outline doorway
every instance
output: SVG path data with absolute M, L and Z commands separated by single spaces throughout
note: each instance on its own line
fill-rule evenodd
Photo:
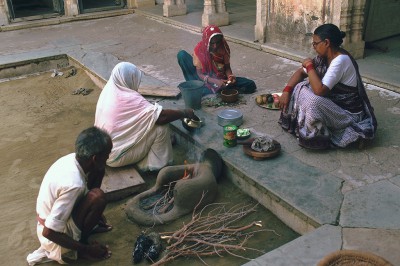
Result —
M 79 5 L 81 13 L 85 13 L 103 11 L 116 9 L 120 9 L 124 7 L 125 7 L 125 0 L 79 0 Z
M 10 19 L 16 22 L 26 20 L 42 19 L 43 18 L 61 15 L 64 14 L 64 9 L 63 0 L 7 0 L 9 11 Z
M 363 38 L 365 42 L 365 56 L 370 56 L 372 55 L 386 53 L 387 55 L 392 52 L 397 54 L 399 50 L 400 30 L 399 26 L 400 24 L 400 19 L 398 15 L 400 11 L 400 5 L 398 0 L 370 0 L 366 2 L 366 12 L 364 32 Z

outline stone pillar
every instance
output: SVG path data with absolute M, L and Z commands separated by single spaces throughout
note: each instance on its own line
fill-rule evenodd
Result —
M 6 5 L 6 0 L 0 0 L 0 26 L 6 25 L 10 24 L 9 23 L 8 9 Z
M 168 17 L 183 15 L 186 15 L 187 11 L 187 7 L 185 3 L 185 0 L 164 0 L 163 9 L 163 16 Z
M 363 32 L 364 30 L 363 25 L 364 21 L 365 13 L 366 0 L 342 0 L 340 7 L 340 20 L 336 23 L 333 21 L 342 31 L 346 32 L 346 37 L 344 38 L 343 47 L 350 52 L 355 59 L 363 58 L 364 54 L 365 43 L 363 40 Z M 333 19 L 338 16 L 333 15 Z
M 352 22 L 350 32 L 350 38 L 351 44 L 350 48 L 354 57 L 357 59 L 364 58 L 365 41 L 363 39 L 364 28 L 365 16 L 365 12 L 366 0 L 355 0 L 354 3 L 352 15 Z
M 218 26 L 222 26 L 229 25 L 229 15 L 226 9 L 225 1 L 223 0 L 204 0 L 204 9 L 202 17 L 202 26 L 205 27 L 211 24 L 217 25 Z
M 255 41 L 257 41 L 261 43 L 265 43 L 266 39 L 267 31 L 267 27 L 268 7 L 268 1 L 266 0 L 257 0 L 256 13 L 255 37 Z
M 130 8 L 137 8 L 150 7 L 155 6 L 155 0 L 127 0 L 127 7 Z
M 79 13 L 78 0 L 64 0 L 64 8 L 65 16 L 75 16 L 79 15 Z

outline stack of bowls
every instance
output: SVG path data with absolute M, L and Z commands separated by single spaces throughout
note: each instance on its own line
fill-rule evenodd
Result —
M 221 126 L 231 125 L 240 126 L 243 122 L 243 115 L 240 111 L 233 109 L 225 109 L 227 110 L 223 110 L 218 113 L 218 124 Z

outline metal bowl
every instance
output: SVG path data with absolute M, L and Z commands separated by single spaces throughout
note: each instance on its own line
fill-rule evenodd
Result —
M 243 122 L 243 115 L 240 111 L 233 109 L 225 109 L 227 110 L 223 110 L 218 113 L 218 124 L 221 126 L 231 125 L 240 126 Z
M 182 121 L 182 125 L 186 130 L 190 131 L 194 131 L 202 126 L 202 122 L 200 118 L 195 115 L 194 119 L 184 118 Z

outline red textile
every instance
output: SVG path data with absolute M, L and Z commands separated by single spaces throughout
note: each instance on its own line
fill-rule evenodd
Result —
M 195 55 L 197 56 L 200 61 L 202 65 L 202 73 L 211 77 L 215 77 L 221 79 L 227 79 L 225 72 L 218 70 L 216 66 L 213 62 L 224 63 L 224 56 L 230 56 L 230 49 L 225 39 L 226 38 L 222 38 L 222 46 L 221 44 L 216 53 L 211 54 L 209 51 L 209 47 L 211 38 L 217 35 L 223 35 L 221 31 L 216 25 L 210 25 L 203 29 L 202 40 L 197 44 L 194 50 Z

